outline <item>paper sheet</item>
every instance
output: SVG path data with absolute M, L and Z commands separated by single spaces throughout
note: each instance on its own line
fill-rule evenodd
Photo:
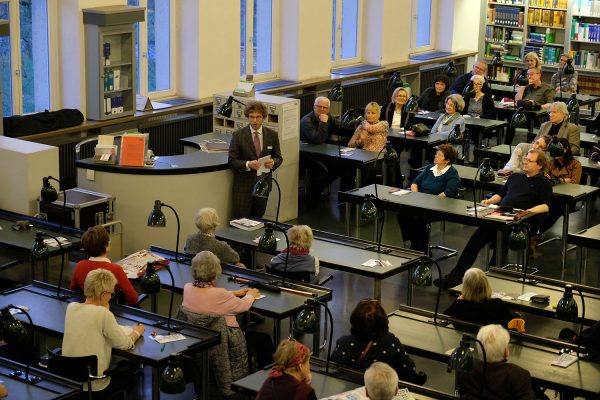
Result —
M 265 156 L 258 159 L 258 162 L 261 164 L 256 173 L 258 177 L 259 176 L 264 173 L 268 173 L 271 171 L 270 169 L 265 167 L 265 162 L 271 159 L 271 156 L 270 155 L 266 156 Z
M 154 338 L 155 341 L 161 344 L 177 341 L 184 340 L 187 338 L 184 335 L 177 333 L 173 334 L 167 335 L 156 335 Z

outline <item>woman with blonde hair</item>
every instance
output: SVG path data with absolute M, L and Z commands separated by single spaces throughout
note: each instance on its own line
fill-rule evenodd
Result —
M 454 318 L 482 325 L 496 323 L 500 323 L 506 327 L 508 323 L 514 316 L 503 301 L 497 298 L 492 298 L 492 289 L 483 270 L 476 268 L 470 268 L 465 273 L 462 280 L 463 285 L 461 294 L 449 308 L 444 311 L 444 314 Z
M 313 239 L 313 233 L 311 228 L 306 225 L 295 225 L 288 229 L 287 233 L 290 247 L 285 249 L 280 253 L 271 259 L 271 268 L 279 272 L 284 272 L 286 260 L 287 258 L 287 272 L 308 272 L 310 275 L 310 282 L 315 284 L 318 280 L 319 268 L 319 261 L 317 257 L 309 254 Z
M 347 145 L 350 147 L 357 148 L 361 148 L 368 151 L 377 152 L 381 151 L 386 144 L 389 125 L 387 121 L 380 121 L 381 108 L 377 102 L 369 102 L 365 108 L 364 116 L 365 120 L 356 129 L 354 134 Z
M 392 128 L 403 129 L 409 129 L 414 123 L 414 114 L 407 112 L 405 106 L 408 99 L 408 91 L 403 87 L 398 87 L 392 92 L 391 101 L 386 108 L 386 119 L 388 123 Z
M 277 349 L 273 355 L 274 365 L 270 372 L 268 377 L 263 384 L 256 397 L 256 400 L 292 399 L 297 400 L 315 400 L 317 399 L 314 389 L 310 384 L 312 377 L 310 369 L 310 350 L 303 344 L 293 339 L 284 339 L 279 345 Z

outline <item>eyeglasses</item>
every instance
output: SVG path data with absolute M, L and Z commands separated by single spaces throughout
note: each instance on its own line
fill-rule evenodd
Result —
M 330 107 L 326 105 L 316 105 L 313 107 L 317 108 L 322 109 L 329 109 Z
M 360 303 L 377 303 L 378 305 L 379 301 L 380 300 L 375 299 L 364 299 L 360 300 Z
M 531 159 L 526 157 L 526 158 L 523 159 L 523 161 L 526 161 L 532 163 L 537 163 L 537 161 L 535 160 L 531 160 Z

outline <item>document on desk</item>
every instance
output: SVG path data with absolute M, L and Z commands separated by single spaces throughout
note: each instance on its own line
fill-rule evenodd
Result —
M 268 173 L 271 171 L 270 169 L 265 167 L 265 162 L 271 159 L 271 156 L 269 155 L 267 156 L 265 156 L 258 159 L 258 161 L 260 164 L 260 166 L 257 171 L 257 176 L 259 176 L 263 174 L 264 173 Z
M 344 392 L 331 396 L 321 399 L 322 400 L 367 400 L 369 399 L 366 394 L 365 387 L 363 386 L 350 391 Z
M 343 147 L 339 149 L 340 153 L 340 156 L 349 156 L 353 154 L 355 150 L 354 148 L 347 147 Z
M 386 260 L 369 259 L 360 265 L 367 267 L 375 267 L 380 266 L 391 267 L 392 265 L 390 261 Z
M 564 353 L 558 356 L 551 364 L 552 366 L 556 366 L 564 368 L 567 368 L 578 360 L 578 357 L 571 354 L 565 353 Z
M 174 334 L 166 335 L 158 335 L 154 336 L 154 340 L 159 343 L 162 344 L 177 341 L 184 340 L 187 338 L 183 335 L 178 333 Z

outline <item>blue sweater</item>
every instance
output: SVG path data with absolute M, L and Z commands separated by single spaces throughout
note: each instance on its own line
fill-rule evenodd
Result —
M 412 183 L 418 185 L 419 191 L 427 194 L 438 195 L 443 192 L 444 192 L 447 197 L 456 197 L 458 194 L 458 190 L 460 182 L 460 178 L 457 170 L 452 166 L 443 174 L 437 177 L 433 173 L 431 169 L 433 165 L 429 164 L 416 178 Z

